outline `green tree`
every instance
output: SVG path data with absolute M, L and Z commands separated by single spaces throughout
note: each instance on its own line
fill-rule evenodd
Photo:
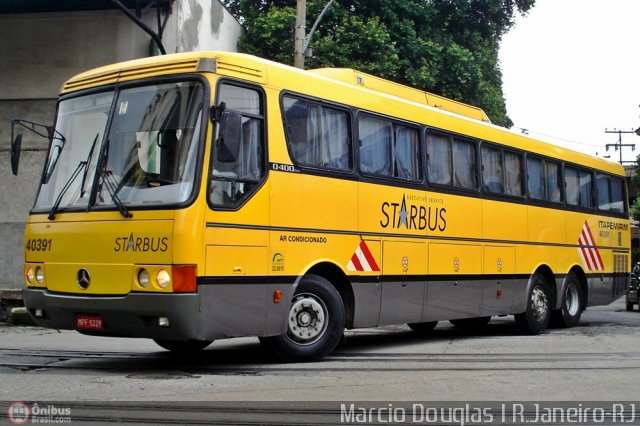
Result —
M 513 26 L 516 13 L 526 14 L 533 6 L 536 0 L 336 0 L 314 33 L 312 43 L 313 57 L 306 59 L 306 67 L 349 67 L 483 108 L 494 123 L 509 127 L 513 124 L 507 115 L 502 89 L 502 76 L 499 66 L 498 53 L 501 37 Z M 283 63 L 293 64 L 296 0 L 223 0 L 228 8 L 242 24 L 245 31 L 239 42 L 238 50 Z M 329 0 L 307 0 L 307 19 L 312 23 Z

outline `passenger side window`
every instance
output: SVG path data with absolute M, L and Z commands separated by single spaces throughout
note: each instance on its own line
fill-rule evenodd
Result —
M 421 156 L 419 131 L 415 128 L 403 125 L 382 119 L 368 116 L 361 116 L 358 120 L 358 131 L 360 143 L 359 153 L 361 173 L 391 177 L 411 181 L 420 181 L 422 177 Z
M 217 136 L 214 144 L 211 174 L 211 184 L 209 198 L 212 205 L 230 208 L 236 207 L 245 201 L 257 188 L 265 175 L 265 142 L 263 101 L 261 92 L 249 88 L 228 84 L 220 84 L 218 98 L 218 105 L 225 105 L 224 113 L 217 127 Z
M 427 150 L 428 158 L 427 162 L 428 174 L 428 179 L 431 184 L 452 186 L 465 189 L 476 190 L 478 186 L 476 147 L 475 143 L 446 135 L 433 133 L 427 134 Z
M 544 160 L 533 157 L 527 157 L 527 164 L 528 188 L 529 197 L 535 199 L 549 201 L 557 203 L 562 202 L 562 176 L 560 164 L 554 161 Z
M 483 185 L 483 189 L 488 192 L 497 193 L 504 193 L 503 172 L 502 151 L 496 148 L 484 145 L 483 144 L 481 151 L 482 155 Z
M 624 200 L 625 196 L 624 185 L 623 181 L 620 179 L 601 174 L 597 174 L 596 183 L 597 181 L 598 201 L 598 209 L 602 211 L 608 211 L 618 213 L 625 213 L 625 204 Z
M 453 162 L 452 160 L 454 171 L 454 186 L 456 187 L 468 189 L 477 189 L 477 161 L 475 143 L 470 142 L 457 139 L 454 138 L 453 147 Z
M 452 144 L 451 137 L 437 134 L 429 134 L 427 137 L 427 147 L 428 163 L 427 165 L 429 182 L 437 185 L 452 185 Z
M 592 174 L 588 171 L 568 166 L 565 166 L 565 195 L 567 203 L 571 206 L 574 206 L 586 208 L 593 208 L 592 185 Z
M 283 103 L 285 124 L 290 150 L 294 161 L 301 165 L 319 168 L 348 171 L 352 169 L 352 164 L 350 148 L 351 144 L 350 118 L 348 112 L 315 102 L 293 98 L 289 96 L 284 96 Z
M 562 202 L 561 181 L 561 169 L 559 163 L 549 161 L 545 161 L 546 169 L 546 200 L 557 203 Z
M 541 200 L 545 199 L 544 173 L 542 160 L 531 157 L 527 159 L 528 193 L 530 198 Z
M 523 173 L 523 155 L 514 152 L 504 151 L 505 169 L 505 194 L 521 197 L 524 197 Z

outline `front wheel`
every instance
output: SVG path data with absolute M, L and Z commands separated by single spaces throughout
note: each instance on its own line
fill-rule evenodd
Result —
M 286 333 L 278 336 L 261 337 L 260 341 L 269 351 L 279 359 L 285 361 L 312 361 L 320 359 L 333 351 L 340 341 L 344 332 L 345 316 L 343 303 L 339 293 L 325 278 L 316 275 L 310 274 L 303 277 L 292 300 L 288 316 L 288 325 Z
M 550 320 L 551 306 L 551 302 L 548 293 L 546 280 L 543 275 L 539 273 L 535 273 L 532 277 L 532 284 L 527 294 L 526 311 L 515 315 L 516 324 L 524 334 L 535 335 L 541 334 L 546 330 Z
M 569 328 L 574 326 L 579 322 L 581 315 L 584 310 L 584 303 L 579 281 L 577 277 L 572 272 L 567 278 L 567 283 L 562 298 L 562 306 L 560 310 L 553 311 L 551 320 L 552 320 L 553 325 L 565 328 Z

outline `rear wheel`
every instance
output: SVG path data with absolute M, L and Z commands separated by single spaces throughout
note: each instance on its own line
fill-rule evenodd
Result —
M 485 326 L 490 322 L 491 316 L 484 316 L 486 317 L 469 318 L 453 320 L 448 321 L 455 326 L 462 329 L 471 330 L 481 328 Z
M 567 328 L 575 326 L 579 321 L 584 308 L 583 298 L 579 280 L 575 274 L 571 273 L 568 275 L 565 289 L 562 298 L 562 305 L 561 309 L 552 312 L 552 324 L 560 327 Z
M 303 277 L 297 288 L 289 309 L 287 332 L 283 335 L 260 338 L 261 343 L 273 354 L 279 359 L 285 361 L 312 361 L 317 360 L 331 353 L 341 340 L 344 330 L 345 316 L 343 302 L 337 290 L 325 278 L 312 274 Z
M 431 332 L 436 326 L 438 322 L 436 321 L 431 321 L 429 322 L 411 323 L 407 324 L 411 330 L 417 333 L 423 334 L 427 334 Z
M 629 311 L 633 311 L 633 306 L 635 305 L 631 302 L 628 302 L 627 300 L 626 305 L 626 310 Z M 639 304 L 639 308 L 640 310 L 640 306 Z
M 158 339 L 154 339 L 154 342 L 163 348 L 168 350 L 174 353 L 181 354 L 185 354 L 197 352 L 205 348 L 211 344 L 214 340 L 208 340 L 202 341 L 198 340 L 178 341 Z
M 549 323 L 551 310 L 551 303 L 547 288 L 547 283 L 545 277 L 539 273 L 535 273 L 532 277 L 532 284 L 527 294 L 526 311 L 515 315 L 516 323 L 522 332 L 526 334 L 535 335 L 541 334 L 546 330 Z

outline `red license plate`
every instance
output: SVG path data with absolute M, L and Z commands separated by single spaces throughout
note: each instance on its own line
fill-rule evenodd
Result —
M 98 314 L 77 314 L 76 321 L 76 325 L 77 329 L 94 330 L 104 330 L 104 325 L 102 316 Z

